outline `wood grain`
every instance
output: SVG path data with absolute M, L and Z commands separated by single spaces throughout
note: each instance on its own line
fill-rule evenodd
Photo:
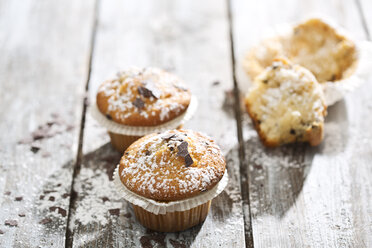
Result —
M 325 139 L 321 147 L 311 148 L 306 145 L 294 145 L 273 149 L 267 149 L 262 146 L 248 119 L 244 125 L 246 160 L 250 170 L 248 171 L 252 220 L 252 229 L 255 247 L 367 247 L 371 245 L 371 208 L 370 181 L 371 171 L 369 167 L 371 140 L 363 137 L 369 137 L 372 131 L 366 127 L 372 118 L 367 114 L 370 110 L 371 99 L 367 96 L 371 89 L 371 84 L 367 84 L 351 94 L 344 100 L 329 108 L 325 129 Z M 341 25 L 353 32 L 356 37 L 364 38 L 363 26 L 355 2 L 351 1 L 264 1 L 258 2 L 233 0 L 234 27 L 236 54 L 238 67 L 246 50 L 265 35 L 266 30 L 280 23 L 299 21 L 314 11 L 329 16 Z M 246 89 L 249 82 L 239 67 L 236 71 L 240 88 Z
M 0 200 L 0 247 L 64 247 L 65 241 L 66 225 L 73 166 L 76 154 L 81 115 L 82 96 L 87 74 L 87 58 L 89 54 L 89 41 L 92 19 L 92 3 L 88 1 L 64 1 L 57 4 L 47 1 L 38 1 L 28 0 L 21 3 L 16 1 L 0 1 L 0 130 Z M 14 224 L 14 219 L 18 226 L 10 226 L 6 223 Z
M 201 225 L 184 232 L 164 234 L 149 231 L 142 227 L 135 219 L 132 208 L 118 195 L 110 183 L 98 183 L 104 178 L 109 179 L 121 155 L 111 148 L 106 131 L 95 123 L 88 114 L 84 135 L 84 154 L 81 171 L 76 180 L 77 199 L 75 203 L 71 226 L 73 226 L 73 246 L 104 247 L 131 247 L 136 246 L 153 247 L 244 247 L 244 228 L 240 192 L 239 164 L 237 150 L 236 124 L 231 106 L 232 97 L 229 93 L 225 103 L 225 90 L 233 88 L 226 5 L 225 1 L 171 1 L 116 1 L 112 2 L 102 1 L 99 7 L 99 13 L 96 43 L 94 50 L 92 71 L 89 94 L 94 99 L 98 85 L 104 80 L 114 75 L 118 70 L 134 66 L 157 66 L 167 69 L 182 77 L 199 99 L 199 106 L 196 116 L 184 127 L 205 132 L 217 140 L 227 157 L 231 183 L 224 193 L 215 199 L 206 221 Z M 81 218 L 81 211 L 89 204 L 95 206 L 103 203 L 101 198 L 110 198 L 100 212 L 87 223 Z M 109 209 L 120 209 L 120 216 L 110 214 Z

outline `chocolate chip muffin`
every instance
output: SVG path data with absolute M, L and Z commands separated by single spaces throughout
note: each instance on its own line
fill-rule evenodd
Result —
M 308 142 L 313 146 L 319 145 L 323 139 L 324 119 L 327 111 L 321 86 L 311 72 L 299 65 L 293 65 L 284 59 L 276 59 L 270 67 L 267 67 L 265 71 L 256 77 L 256 81 L 253 87 L 247 94 L 245 98 L 245 102 L 246 108 L 264 145 L 272 147 L 295 142 Z
M 160 126 L 166 126 L 166 129 L 173 129 L 182 124 L 184 116 L 190 105 L 192 97 L 190 90 L 185 87 L 180 79 L 174 75 L 163 70 L 155 68 L 132 68 L 125 71 L 120 72 L 115 79 L 105 81 L 99 88 L 96 98 L 96 106 L 98 110 L 106 119 L 96 118 L 104 125 L 111 122 L 111 125 L 105 125 L 117 127 L 114 131 L 109 129 L 111 140 L 115 148 L 122 152 L 135 140 L 146 134 L 158 131 Z M 144 130 L 139 133 L 138 130 Z
M 211 199 L 205 200 L 203 196 L 216 189 L 221 180 L 224 176 L 226 168 L 226 162 L 219 148 L 213 140 L 200 133 L 188 130 L 173 130 L 158 134 L 158 133 L 148 135 L 136 141 L 127 149 L 122 158 L 118 169 L 118 173 L 122 185 L 129 191 L 150 202 L 160 202 L 168 204 L 187 201 L 199 203 L 194 207 L 187 209 L 188 203 L 183 204 L 187 206 L 180 211 L 167 212 L 164 214 L 154 214 L 139 206 L 133 205 L 135 210 L 136 215 L 140 222 L 151 229 L 162 231 L 177 231 L 185 229 L 197 224 L 204 220 L 208 212 Z M 177 214 L 178 219 L 183 216 L 185 219 L 181 224 L 174 218 Z

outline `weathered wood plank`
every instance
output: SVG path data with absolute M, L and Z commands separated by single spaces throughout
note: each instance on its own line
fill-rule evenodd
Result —
M 0 205 L 0 247 L 64 247 L 65 237 L 72 173 L 72 168 L 75 159 L 81 115 L 82 96 L 87 74 L 87 58 L 90 52 L 90 36 L 93 13 L 92 1 L 62 1 L 57 4 L 50 1 L 14 1 L 0 1 L 0 125 Z M 7 220 L 17 221 L 17 227 L 6 225 L 15 223 Z
M 254 243 L 256 247 L 371 247 L 372 228 L 371 221 L 371 179 L 372 172 L 369 165 L 371 158 L 371 139 L 372 131 L 367 127 L 372 121 L 370 114 L 372 101 L 368 92 L 371 92 L 371 84 L 367 84 L 360 89 L 351 94 L 343 101 L 329 108 L 325 129 L 325 140 L 319 148 L 311 148 L 306 145 L 295 145 L 272 149 L 263 149 L 256 134 L 248 120 L 244 126 L 246 161 L 249 167 L 249 183 Z M 260 2 L 233 0 L 235 50 L 238 61 L 237 76 L 241 88 L 246 88 L 247 80 L 241 69 L 240 61 L 247 49 L 261 38 L 271 26 L 285 22 L 298 21 L 311 12 L 319 12 L 330 17 L 359 37 L 365 37 L 359 14 L 354 1 L 264 1 Z
M 78 195 L 74 209 L 71 225 L 73 229 L 73 246 L 104 247 L 132 247 L 136 246 L 151 247 L 218 247 L 244 247 L 244 231 L 240 191 L 236 128 L 233 109 L 223 109 L 224 91 L 233 87 L 231 71 L 231 62 L 226 5 L 225 1 L 180 1 L 166 0 L 164 1 L 117 1 L 113 2 L 102 1 L 100 5 L 96 43 L 94 50 L 92 74 L 89 86 L 90 97 L 94 98 L 98 86 L 102 81 L 115 74 L 118 70 L 132 66 L 156 66 L 168 69 L 182 77 L 199 99 L 199 108 L 195 117 L 185 127 L 202 131 L 214 137 L 221 146 L 228 159 L 228 166 L 230 177 L 230 184 L 225 192 L 214 200 L 210 213 L 204 224 L 184 232 L 165 234 L 148 231 L 136 221 L 131 207 L 117 194 L 108 180 L 120 158 L 120 154 L 111 149 L 106 131 L 97 125 L 88 114 L 84 136 L 84 154 L 81 171 L 76 180 L 75 188 Z M 95 217 L 84 217 L 83 211 L 88 215 L 95 214 Z M 111 209 L 121 209 L 118 217 L 117 210 Z

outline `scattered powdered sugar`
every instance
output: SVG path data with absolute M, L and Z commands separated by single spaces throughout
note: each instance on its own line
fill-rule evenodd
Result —
M 70 222 L 70 229 L 73 229 L 75 225 L 86 225 L 94 223 L 98 223 L 103 226 L 103 225 L 107 225 L 112 215 L 118 215 L 122 206 L 122 200 L 120 196 L 114 188 L 112 180 L 111 182 L 105 170 L 98 169 L 82 168 L 78 176 L 75 181 L 74 188 L 78 196 L 78 200 Z

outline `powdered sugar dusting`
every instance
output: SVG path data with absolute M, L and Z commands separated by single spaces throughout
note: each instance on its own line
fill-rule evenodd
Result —
M 113 80 L 106 81 L 99 88 L 98 93 L 103 93 L 108 99 L 108 105 L 107 114 L 115 111 L 115 118 L 125 122 L 133 113 L 137 113 L 145 119 L 158 115 L 161 121 L 163 121 L 169 118 L 169 113 L 174 112 L 177 114 L 181 113 L 186 107 L 185 105 L 179 103 L 176 99 L 182 99 L 185 95 L 189 94 L 188 90 L 184 87 L 182 81 L 174 75 L 157 68 L 141 68 L 133 67 L 129 69 L 118 73 L 117 78 Z M 139 109 L 134 103 L 136 98 L 144 102 L 144 107 Z M 145 87 L 151 88 L 153 91 L 148 91 Z
M 79 200 L 72 215 L 72 219 L 70 222 L 70 229 L 73 229 L 75 225 L 86 225 L 94 223 L 98 223 L 101 225 L 105 225 L 109 223 L 113 210 L 120 209 L 122 206 L 121 196 L 114 190 L 113 183 L 109 179 L 106 171 L 99 169 L 82 168 L 77 179 L 76 180 L 74 186 L 74 191 L 79 195 Z
M 225 161 L 219 148 L 212 140 L 199 133 L 185 130 L 173 130 L 160 134 L 152 135 L 131 147 L 127 151 L 123 157 L 121 162 L 122 168 L 121 175 L 124 180 L 127 187 L 140 193 L 149 194 L 155 199 L 160 195 L 164 198 L 172 198 L 176 194 L 186 195 L 192 193 L 205 191 L 215 184 L 221 179 L 225 169 Z M 188 152 L 191 156 L 193 160 L 192 166 L 186 166 L 184 158 L 177 155 L 178 149 L 181 143 L 186 141 L 188 144 Z

